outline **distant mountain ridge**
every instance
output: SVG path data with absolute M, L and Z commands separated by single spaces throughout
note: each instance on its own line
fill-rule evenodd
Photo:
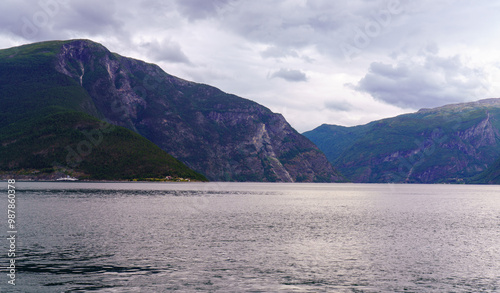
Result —
M 349 179 L 355 182 L 369 182 L 450 183 L 454 182 L 485 183 L 500 183 L 498 176 L 500 155 L 500 99 L 488 99 L 475 102 L 446 105 L 431 109 L 422 109 L 417 112 L 372 122 L 365 125 L 346 127 L 325 124 L 304 134 L 323 151 L 331 163 L 335 166 Z
M 211 180 L 232 181 L 327 182 L 343 180 L 342 176 L 333 168 L 324 155 L 313 143 L 293 129 L 283 117 L 256 103 L 221 91 L 211 86 L 194 83 L 169 75 L 156 65 L 110 53 L 103 45 L 87 40 L 71 40 L 38 43 L 0 51 L 0 71 L 15 70 L 0 85 L 0 97 L 6 105 L 0 112 L 1 122 L 9 128 L 26 120 L 36 121 L 58 111 L 72 111 L 85 114 L 131 130 L 146 138 L 193 169 L 203 174 Z M 6 160 L 6 165 L 12 164 L 12 160 Z
M 461 103 L 450 104 L 438 107 L 432 108 L 426 108 L 420 109 L 417 113 L 439 112 L 450 111 L 461 111 L 484 107 L 500 107 L 500 98 L 491 98 L 489 99 L 484 99 L 476 101 L 471 102 Z

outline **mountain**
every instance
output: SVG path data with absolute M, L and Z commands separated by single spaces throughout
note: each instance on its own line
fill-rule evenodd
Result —
M 61 49 L 57 42 L 18 47 L 0 51 L 0 99 L 2 107 L 0 109 L 0 176 L 30 179 L 54 179 L 68 175 L 75 176 L 81 179 L 96 179 L 105 180 L 180 177 L 203 181 L 208 180 L 202 175 L 195 172 L 148 140 L 128 129 L 112 125 L 96 118 L 102 118 L 88 94 L 74 80 L 53 70 L 55 57 Z
M 72 40 L 37 43 L 0 51 L 0 97 L 5 105 L 0 111 L 1 131 L 9 132 L 24 131 L 42 119 L 59 112 L 67 112 L 106 121 L 111 124 L 134 132 L 145 138 L 192 169 L 203 174 L 211 180 L 235 181 L 326 182 L 337 181 L 343 179 L 332 167 L 324 155 L 313 143 L 293 129 L 280 114 L 276 114 L 255 102 L 225 93 L 214 87 L 187 81 L 167 74 L 158 66 L 112 53 L 103 46 L 88 40 Z M 81 130 L 80 124 L 77 120 L 70 129 Z M 29 150 L 42 156 L 46 150 Z M 127 139 L 115 141 L 119 147 Z M 7 160 L 7 165 L 12 164 L 12 160 Z
M 322 150 L 333 165 L 349 179 L 355 182 L 374 182 L 378 183 L 393 182 L 430 183 L 465 182 L 488 183 L 498 182 L 500 162 L 494 163 L 500 156 L 500 99 L 488 99 L 475 102 L 449 105 L 432 109 L 422 109 L 418 112 L 372 122 L 362 126 L 346 127 L 325 124 L 303 134 Z

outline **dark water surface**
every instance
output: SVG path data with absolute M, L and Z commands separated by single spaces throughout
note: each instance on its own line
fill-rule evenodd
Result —
M 16 286 L 10 286 L 5 272 L 0 277 L 0 292 L 168 292 L 176 290 L 185 292 L 500 292 L 500 186 L 356 184 L 167 183 L 32 183 L 17 182 L 18 245 Z M 7 195 L 5 182 L 1 182 L 4 192 L 0 205 L 3 216 L 0 262 L 4 268 L 8 266 L 7 249 Z

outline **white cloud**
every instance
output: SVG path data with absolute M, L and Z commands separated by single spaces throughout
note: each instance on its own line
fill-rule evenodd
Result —
M 165 39 L 161 41 L 155 40 L 150 41 L 146 41 L 140 44 L 139 46 L 146 49 L 146 54 L 156 62 L 167 61 L 167 62 L 191 64 L 191 62 L 182 50 L 180 46 L 177 42 L 171 40 Z
M 349 102 L 342 100 L 343 101 L 337 100 L 329 100 L 331 101 L 326 101 L 324 104 L 327 109 L 330 109 L 334 111 L 347 112 L 353 109 L 353 107 Z

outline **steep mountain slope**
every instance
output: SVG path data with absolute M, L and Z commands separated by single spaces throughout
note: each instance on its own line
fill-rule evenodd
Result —
M 28 179 L 54 179 L 66 175 L 71 175 L 83 179 L 128 179 L 163 178 L 167 176 L 206 180 L 204 176 L 193 171 L 146 139 L 127 129 L 105 123 L 83 112 L 102 118 L 92 100 L 83 88 L 70 78 L 59 73 L 53 69 L 54 60 L 60 50 L 60 43 L 53 42 L 44 44 L 38 44 L 5 50 L 0 50 L 0 99 L 1 103 L 0 114 L 0 175 Z
M 319 146 L 327 155 L 329 160 L 348 178 L 356 182 L 407 182 L 426 183 L 449 182 L 464 182 L 488 169 L 496 159 L 500 157 L 500 99 L 489 99 L 471 103 L 449 105 L 433 109 L 423 109 L 415 113 L 377 121 L 362 126 L 346 127 L 324 125 L 303 134 Z
M 111 53 L 102 45 L 86 40 L 71 40 L 71 41 L 39 43 L 0 51 L 4 60 L 0 65 L 2 72 L 16 71 L 0 87 L 2 97 L 9 96 L 7 109 L 0 114 L 2 126 L 37 117 L 42 117 L 60 108 L 83 112 L 99 119 L 104 119 L 114 125 L 122 126 L 134 131 L 148 139 L 193 169 L 204 174 L 211 180 L 306 182 L 314 181 L 329 182 L 341 179 L 318 148 L 306 138 L 290 127 L 283 117 L 256 103 L 236 96 L 224 93 L 216 88 L 183 80 L 167 74 L 157 66 Z M 15 71 L 17 63 L 28 64 L 29 69 Z M 37 81 L 25 81 L 34 76 Z M 22 113 L 14 117 L 9 112 Z M 15 111 L 24 107 L 25 112 Z M 22 86 L 22 94 L 16 91 Z M 37 96 L 34 103 L 32 96 Z

